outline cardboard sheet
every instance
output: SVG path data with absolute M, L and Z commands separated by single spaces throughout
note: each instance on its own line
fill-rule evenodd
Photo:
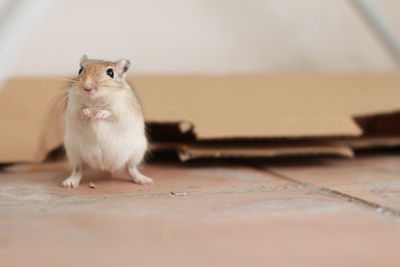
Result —
M 394 118 L 381 118 L 377 121 L 359 119 L 400 111 L 400 75 L 396 74 L 341 75 L 315 74 L 282 75 L 189 76 L 151 76 L 129 77 L 144 106 L 147 121 L 151 126 L 151 139 L 156 142 L 181 143 L 177 147 L 182 159 L 207 155 L 214 157 L 239 157 L 320 154 L 330 154 L 352 156 L 351 147 L 366 147 L 382 144 L 386 141 L 387 146 L 397 145 L 397 131 L 392 132 Z M 35 161 L 42 161 L 49 151 L 61 145 L 63 137 L 63 113 L 65 102 L 61 101 L 65 95 L 68 81 L 59 77 L 20 77 L 9 80 L 0 92 L 0 138 L 0 162 Z M 243 147 L 240 142 L 246 140 L 267 141 L 262 147 Z M 229 147 L 219 147 L 207 141 L 232 141 Z M 352 141 L 344 145 L 331 142 L 339 139 Z M 302 141 L 294 147 L 290 140 Z M 367 134 L 373 127 L 375 129 L 373 135 Z M 384 139 L 388 131 L 392 139 Z M 271 140 L 280 140 L 271 146 Z M 368 136 L 369 143 L 365 141 Z
M 62 101 L 65 94 L 65 80 L 58 78 L 45 77 L 47 78 L 38 78 L 12 79 L 6 83 L 0 93 L 0 163 L 35 161 L 39 161 L 44 160 L 48 152 L 61 144 L 63 135 L 63 115 L 65 103 Z

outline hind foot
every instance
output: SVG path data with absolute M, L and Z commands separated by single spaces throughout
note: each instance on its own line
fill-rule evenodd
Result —
M 79 184 L 82 177 L 82 172 L 81 168 L 74 168 L 73 172 L 70 177 L 63 181 L 62 184 L 65 187 L 63 188 L 69 189 L 76 188 L 80 185 Z
M 62 182 L 63 187 L 68 189 L 77 188 L 79 186 L 80 180 L 79 178 L 75 177 L 70 177 L 68 178 Z
M 142 185 L 150 185 L 154 183 L 153 179 L 150 178 L 142 174 L 138 171 L 136 167 L 132 167 L 134 168 L 127 168 L 129 176 L 130 176 L 131 180 L 135 183 Z

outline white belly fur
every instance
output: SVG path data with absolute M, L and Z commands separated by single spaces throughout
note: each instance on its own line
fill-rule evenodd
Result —
M 75 120 L 67 126 L 65 138 L 65 145 L 68 156 L 71 162 L 77 164 L 83 162 L 94 169 L 113 172 L 124 168 L 127 162 L 138 156 L 142 158 L 147 147 L 147 143 L 143 127 L 139 125 L 135 125 L 134 120 L 125 119 L 117 122 L 113 122 L 100 120 L 98 121 L 94 120 L 86 121 Z

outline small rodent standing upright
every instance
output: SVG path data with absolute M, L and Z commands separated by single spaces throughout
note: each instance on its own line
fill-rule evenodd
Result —
M 138 166 L 142 161 L 146 152 L 148 144 L 145 132 L 145 126 L 142 108 L 136 95 L 127 80 L 126 73 L 130 66 L 130 60 L 124 59 L 114 62 L 90 59 L 85 55 L 81 58 L 79 73 L 73 80 L 68 92 L 66 115 L 66 131 L 64 141 L 67 156 L 73 171 L 71 175 L 61 183 L 66 188 L 77 188 L 83 175 L 83 166 L 86 165 L 96 170 L 105 171 L 112 173 L 125 169 L 134 183 L 143 185 L 152 184 L 154 180 L 139 173 Z

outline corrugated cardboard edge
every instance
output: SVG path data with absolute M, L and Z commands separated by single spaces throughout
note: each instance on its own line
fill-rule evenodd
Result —
M 353 157 L 354 155 L 353 151 L 349 146 L 344 143 L 321 141 L 312 142 L 308 141 L 297 141 L 283 146 L 259 143 L 255 144 L 249 144 L 245 146 L 239 146 L 236 144 L 217 144 L 197 143 L 152 143 L 152 149 L 157 150 L 173 150 L 177 151 L 180 160 L 184 162 L 194 159 L 209 158 L 264 158 L 279 157 L 323 155 L 346 157 Z
M 164 126 L 171 126 L 176 127 L 181 134 L 190 133 L 194 133 L 194 129 L 195 127 L 193 123 L 192 122 L 183 120 L 179 121 L 162 121 L 150 120 L 152 121 L 146 120 L 146 123 L 148 123 L 163 127 Z
M 300 140 L 320 139 L 341 138 L 347 138 L 358 137 L 362 136 L 363 132 L 361 128 L 356 123 L 353 118 L 345 117 L 340 117 L 340 120 L 344 122 L 353 128 L 351 133 L 338 131 L 334 133 L 321 133 L 317 135 L 298 134 L 288 135 L 290 134 L 277 136 L 275 135 L 254 135 L 240 136 L 233 134 L 225 134 L 218 136 L 217 135 L 211 136 L 207 136 L 202 133 L 199 133 L 199 129 L 193 122 L 187 121 L 155 121 L 153 120 L 145 122 L 152 125 L 156 125 L 160 130 L 164 127 L 176 127 L 178 134 L 189 134 L 193 136 L 196 141 L 210 141 L 233 140 L 237 141 L 244 140 L 273 140 L 277 139 Z M 176 139 L 180 136 L 175 136 Z
M 400 147 L 400 136 L 374 136 L 370 137 L 365 137 L 350 139 L 345 139 L 338 142 L 343 143 L 347 145 L 355 150 L 376 149 L 383 148 L 389 148 Z

